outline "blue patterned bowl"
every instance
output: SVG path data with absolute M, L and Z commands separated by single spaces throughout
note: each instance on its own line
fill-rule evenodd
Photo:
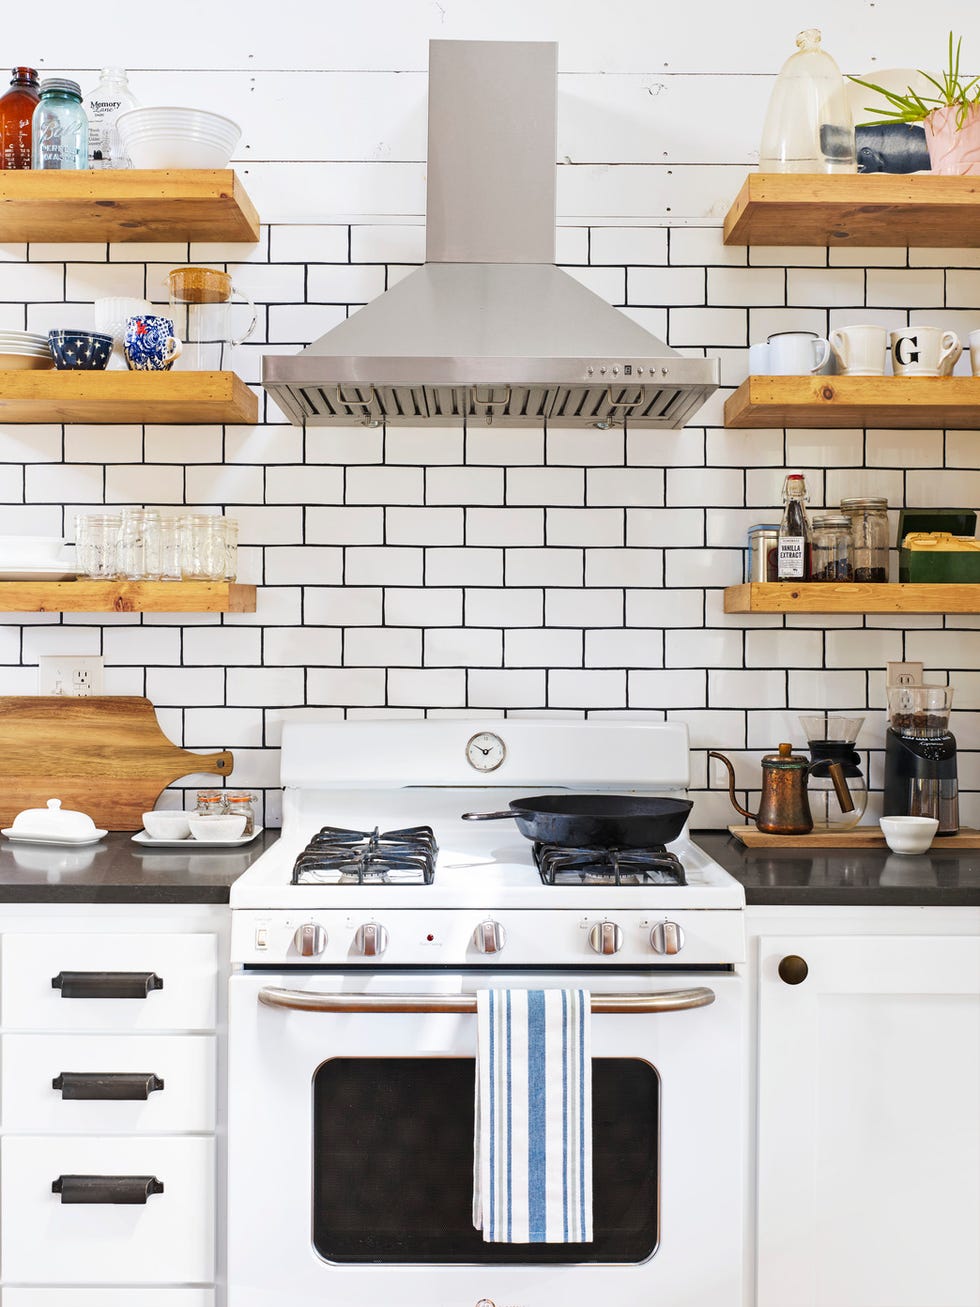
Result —
M 57 369 L 103 370 L 107 367 L 113 344 L 113 337 L 107 334 L 63 329 L 55 329 L 48 332 L 49 347 Z

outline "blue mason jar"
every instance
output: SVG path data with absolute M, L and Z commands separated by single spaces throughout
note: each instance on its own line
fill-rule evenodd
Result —
M 32 168 L 43 170 L 87 169 L 88 165 L 88 121 L 82 104 L 80 85 L 73 80 L 64 78 L 49 78 L 42 81 L 40 87 L 40 100 L 34 111 L 32 122 Z

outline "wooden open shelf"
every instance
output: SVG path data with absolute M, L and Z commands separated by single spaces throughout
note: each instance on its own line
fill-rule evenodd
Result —
M 255 424 L 258 420 L 258 399 L 254 392 L 232 371 L 121 371 L 53 370 L 35 371 L 0 370 L 0 423 L 98 423 Z
M 816 582 L 786 582 L 764 583 L 753 582 L 727 587 L 724 593 L 724 612 L 729 613 L 934 613 L 980 613 L 980 584 L 891 584 L 887 583 L 871 584 Z
M 234 170 L 100 170 L 64 171 L 0 170 L 0 242 L 116 242 L 205 241 L 256 242 L 259 238 L 259 216 Z
M 929 377 L 773 376 L 753 375 L 743 382 L 724 404 L 725 427 L 732 428 L 912 428 L 980 429 L 980 377 Z
M 0 581 L 0 612 L 139 612 L 176 613 L 185 612 L 254 612 L 256 608 L 256 586 L 236 583 L 204 581 L 137 581 L 123 580 L 101 581 L 82 578 L 74 581 L 44 582 L 16 581 Z
M 748 176 L 724 221 L 724 243 L 728 245 L 875 246 L 980 247 L 980 176 L 861 174 L 777 174 L 753 173 Z

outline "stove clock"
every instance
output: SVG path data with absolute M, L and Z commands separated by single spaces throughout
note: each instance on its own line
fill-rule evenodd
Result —
M 472 736 L 466 744 L 466 758 L 470 765 L 480 772 L 490 772 L 499 767 L 506 757 L 506 749 L 503 741 L 497 734 L 484 730 Z

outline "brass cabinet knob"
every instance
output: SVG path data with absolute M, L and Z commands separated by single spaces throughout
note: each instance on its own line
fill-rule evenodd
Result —
M 796 955 L 787 955 L 781 959 L 778 965 L 778 973 L 781 980 L 790 985 L 796 985 L 802 983 L 808 976 L 808 965 L 803 957 Z

